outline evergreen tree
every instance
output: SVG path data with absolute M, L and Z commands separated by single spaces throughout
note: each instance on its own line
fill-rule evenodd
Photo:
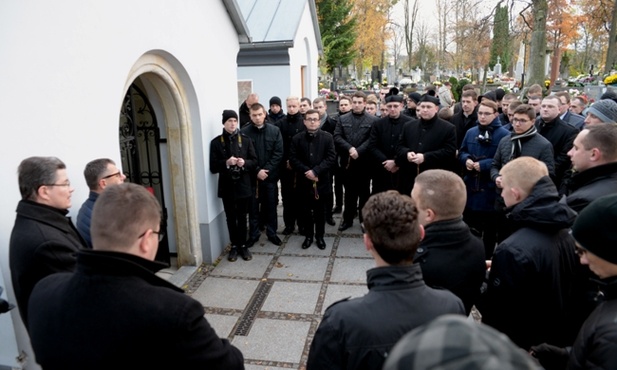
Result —
M 357 37 L 356 26 L 356 19 L 352 15 L 353 2 L 350 0 L 317 0 L 316 2 L 318 17 L 324 52 L 324 60 L 328 73 L 332 73 L 337 66 L 348 66 L 353 60 L 356 54 L 353 47 Z
M 497 61 L 497 56 L 501 58 L 502 71 L 506 72 L 509 68 L 512 61 L 512 47 L 510 38 L 508 10 L 506 6 L 497 6 L 495 13 L 493 31 L 493 42 L 492 42 L 489 66 L 493 69 Z

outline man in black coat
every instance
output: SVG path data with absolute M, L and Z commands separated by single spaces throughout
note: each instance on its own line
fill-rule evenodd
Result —
M 336 121 L 327 114 L 327 104 L 326 99 L 322 97 L 319 97 L 313 100 L 313 107 L 319 112 L 320 118 L 320 129 L 331 134 L 333 137 L 336 126 Z M 334 191 L 330 191 L 327 195 L 326 206 L 326 223 L 334 227 L 335 223 L 333 218 L 334 208 Z M 339 170 L 338 159 L 338 155 L 336 155 L 334 166 L 330 170 L 330 183 L 333 188 L 335 172 Z
M 252 140 L 238 130 L 238 116 L 234 110 L 224 110 L 222 116 L 224 128 L 222 134 L 214 138 L 210 144 L 210 171 L 214 174 L 219 174 L 217 196 L 222 199 L 225 212 L 228 231 L 232 245 L 227 259 L 232 262 L 236 261 L 238 252 L 245 261 L 252 260 L 252 255 L 245 245 L 247 237 L 247 216 L 252 195 L 251 177 L 254 175 L 257 164 L 257 158 Z
M 404 124 L 413 120 L 409 117 L 401 114 L 403 97 L 398 94 L 398 89 L 392 88 L 385 98 L 385 104 L 388 109 L 388 115 L 379 119 L 373 126 L 370 134 L 369 149 L 371 153 L 373 163 L 371 167 L 374 172 L 372 179 L 372 194 L 374 194 L 388 190 L 396 190 L 402 193 L 405 187 L 398 167 L 395 162 L 399 138 L 403 129 Z
M 199 368 L 220 369 L 243 369 L 243 355 L 228 340 L 219 338 L 205 318 L 202 304 L 186 295 L 183 290 L 153 274 L 164 266 L 154 260 L 163 233 L 160 228 L 161 210 L 157 200 L 143 186 L 126 183 L 110 187 L 101 194 L 94 208 L 92 223 L 93 250 L 78 253 L 76 273 L 61 273 L 50 276 L 39 282 L 33 291 L 29 306 L 31 322 L 30 337 L 37 361 L 45 369 L 195 369 Z
M 292 168 L 289 161 L 289 156 L 292 138 L 297 134 L 305 130 L 303 119 L 303 115 L 299 112 L 300 100 L 298 97 L 290 97 L 286 98 L 287 114 L 284 118 L 275 123 L 281 132 L 283 143 L 283 157 L 280 166 L 279 173 L 280 179 L 281 195 L 283 206 L 283 219 L 285 226 L 283 231 L 283 235 L 290 235 L 294 230 L 297 221 L 299 230 L 302 234 L 303 230 L 302 220 L 298 217 L 298 200 L 295 193 L 296 173 Z
M 552 95 L 543 98 L 540 108 L 540 115 L 536 122 L 537 131 L 552 144 L 554 156 L 555 170 L 553 180 L 559 189 L 564 176 L 571 165 L 567 152 L 572 148 L 572 144 L 579 131 L 577 128 L 566 123 L 559 118 L 559 111 L 560 101 L 557 96 Z
M 283 156 L 283 140 L 279 129 L 274 125 L 266 122 L 266 110 L 260 103 L 256 103 L 251 106 L 251 123 L 240 130 L 253 141 L 257 158 L 256 174 L 252 179 L 252 186 L 256 188 L 251 199 L 251 204 L 249 210 L 249 237 L 246 243 L 246 247 L 252 247 L 259 239 L 261 232 L 259 226 L 260 216 L 263 212 L 268 240 L 279 247 L 283 243 L 277 235 L 278 219 L 277 220 L 278 189 L 277 183 L 279 178 L 279 171 Z
M 560 344 L 567 343 L 571 334 L 568 312 L 574 276 L 565 275 L 576 269 L 577 259 L 574 253 L 574 242 L 569 233 L 569 229 L 577 214 L 559 201 L 559 197 L 545 164 L 531 157 L 521 157 L 508 162 L 500 171 L 503 198 L 507 207 L 507 219 L 516 231 L 497 246 L 494 252 L 486 290 L 476 305 L 482 315 L 482 321 L 509 336 L 512 341 L 527 351 L 530 346 L 546 342 Z
M 332 211 L 333 214 L 337 214 L 342 212 L 344 200 L 344 180 L 345 172 L 340 162 L 341 158 L 337 150 L 337 161 L 334 173 L 334 188 L 335 206 Z M 340 96 L 338 107 L 338 111 L 330 116 L 330 118 L 334 123 L 334 129 L 340 120 L 341 115 L 350 114 L 351 110 L 351 98 L 347 96 Z M 334 136 L 334 130 L 331 134 Z M 335 142 L 335 148 L 336 146 L 336 140 Z
M 328 307 L 312 341 L 307 364 L 307 370 L 352 369 L 381 369 L 387 355 L 399 339 L 406 333 L 444 314 L 465 314 L 461 300 L 448 291 L 433 289 L 424 283 L 420 266 L 413 263 L 413 257 L 424 232 L 418 221 L 418 211 L 410 198 L 395 191 L 388 191 L 373 195 L 362 210 L 364 217 L 364 244 L 378 266 L 367 271 L 368 294 L 363 297 L 339 301 Z
M 419 211 L 419 222 L 425 229 L 425 238 L 421 241 L 413 260 L 421 266 L 424 280 L 428 286 L 447 289 L 459 297 L 465 306 L 465 311 L 469 315 L 480 294 L 480 289 L 484 279 L 486 270 L 484 246 L 482 241 L 471 233 L 470 229 L 462 217 L 466 202 L 466 187 L 461 177 L 451 171 L 439 170 L 429 170 L 420 174 L 416 179 L 411 195 Z
M 353 220 L 358 209 L 362 209 L 370 194 L 370 161 L 369 138 L 371 129 L 377 117 L 365 113 L 366 96 L 363 92 L 359 91 L 352 96 L 352 110 L 350 114 L 341 115 L 337 124 L 334 135 L 335 144 L 341 160 L 341 166 L 344 172 L 345 196 L 345 207 L 342 221 L 339 227 L 339 231 L 343 231 L 353 226 Z
M 250 113 L 250 109 L 252 105 L 259 102 L 259 96 L 255 93 L 250 93 L 245 100 L 239 107 L 239 124 L 241 128 L 245 127 L 251 123 Z
M 423 171 L 431 169 L 438 169 L 453 170 L 456 165 L 456 131 L 454 125 L 447 121 L 438 118 L 437 114 L 439 110 L 439 99 L 425 93 L 420 101 L 419 110 L 420 119 L 406 123 L 403 129 L 398 146 L 398 153 L 395 163 L 404 172 L 405 176 L 402 180 L 403 187 L 400 191 L 404 194 L 410 194 L 415 177 Z
M 590 202 L 602 196 L 610 194 L 617 193 L 617 125 L 613 124 L 587 127 L 578 134 L 571 149 L 568 153 L 574 170 L 575 171 L 568 183 L 568 188 L 565 200 L 569 207 L 578 212 L 585 208 Z
M 478 96 L 476 90 L 469 90 L 463 91 L 461 99 L 461 110 L 453 115 L 450 121 L 456 128 L 457 144 L 457 149 L 460 148 L 465 135 L 468 130 L 477 125 L 477 121 L 478 119 L 477 114 Z
M 9 244 L 9 263 L 13 288 L 21 317 L 27 329 L 28 325 L 28 304 L 32 290 L 37 283 L 46 276 L 60 272 L 71 272 L 75 269 L 76 253 L 83 248 L 87 248 L 87 244 L 72 223 L 70 217 L 66 217 L 71 206 L 71 196 L 74 190 L 68 178 L 65 164 L 57 157 L 31 157 L 23 160 L 18 167 L 18 181 L 22 199 L 17 206 L 17 214 Z
M 292 140 L 289 159 L 291 166 L 296 173 L 296 196 L 304 225 L 305 239 L 301 248 L 306 249 L 312 244 L 314 236 L 316 244 L 319 249 L 326 249 L 326 244 L 324 240 L 326 207 L 328 196 L 332 191 L 331 177 L 330 173 L 335 164 L 336 156 L 332 135 L 318 128 L 321 122 L 318 110 L 310 109 L 305 113 L 304 120 L 306 131 L 295 135 Z

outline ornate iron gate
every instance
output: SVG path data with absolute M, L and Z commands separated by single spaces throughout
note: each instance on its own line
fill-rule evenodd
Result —
M 120 121 L 119 132 L 122 166 L 125 175 L 128 181 L 145 186 L 149 191 L 153 193 L 161 204 L 162 210 L 161 230 L 165 230 L 165 237 L 159 244 L 156 260 L 165 263 L 170 263 L 167 227 L 167 211 L 164 200 L 160 150 L 159 144 L 166 142 L 166 139 L 161 139 L 156 117 L 147 96 L 133 83 L 126 94 L 120 114 Z

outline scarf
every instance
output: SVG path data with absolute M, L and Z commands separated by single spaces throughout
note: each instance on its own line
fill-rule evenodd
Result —
M 534 124 L 530 129 L 523 133 L 519 134 L 512 133 L 510 140 L 512 141 L 511 158 L 509 159 L 514 159 L 521 156 L 522 146 L 522 142 L 529 140 L 531 138 L 537 134 L 537 130 Z

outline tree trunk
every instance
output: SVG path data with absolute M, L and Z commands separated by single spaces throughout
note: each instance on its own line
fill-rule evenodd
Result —
M 546 41 L 546 32 L 547 4 L 547 0 L 532 0 L 532 11 L 534 19 L 533 24 L 533 30 L 531 36 L 531 45 L 529 65 L 529 76 L 526 84 L 529 86 L 536 83 L 544 87 L 545 73 Z
M 612 17 L 612 21 L 610 30 L 609 35 L 609 40 L 604 72 L 608 74 L 615 65 L 617 61 L 617 0 L 613 6 Z

